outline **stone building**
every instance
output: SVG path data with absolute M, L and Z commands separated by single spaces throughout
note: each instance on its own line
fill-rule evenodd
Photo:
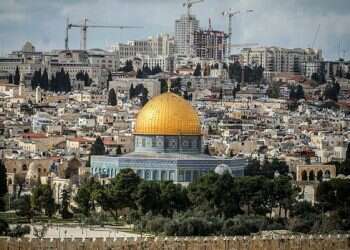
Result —
M 93 176 L 108 177 L 114 177 L 122 168 L 132 168 L 138 175 L 146 180 L 169 180 L 180 183 L 188 183 L 193 181 L 210 171 L 214 171 L 217 166 L 223 164 L 228 167 L 233 175 L 239 176 L 243 175 L 247 160 L 239 158 L 235 159 L 217 158 L 202 154 L 202 138 L 200 121 L 198 115 L 191 105 L 181 97 L 172 93 L 168 92 L 154 98 L 148 102 L 138 114 L 134 132 L 134 140 L 135 148 L 134 152 L 120 157 L 102 156 L 91 156 L 91 172 Z

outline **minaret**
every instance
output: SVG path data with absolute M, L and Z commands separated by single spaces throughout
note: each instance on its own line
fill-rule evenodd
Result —
M 35 101 L 37 104 L 41 103 L 41 90 L 39 86 L 37 86 L 35 96 Z
M 23 97 L 24 96 L 25 86 L 25 80 L 24 75 L 25 74 L 21 73 L 20 78 L 19 90 L 18 93 L 19 97 Z

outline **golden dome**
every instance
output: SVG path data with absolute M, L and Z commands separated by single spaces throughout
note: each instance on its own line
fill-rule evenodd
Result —
M 171 92 L 167 92 L 152 99 L 141 109 L 137 116 L 136 125 L 134 134 L 141 135 L 201 135 L 201 128 L 199 119 L 197 114 L 189 102 L 188 102 L 181 97 Z

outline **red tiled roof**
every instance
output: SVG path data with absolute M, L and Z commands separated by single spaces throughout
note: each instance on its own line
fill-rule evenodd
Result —
M 36 139 L 47 138 L 47 135 L 42 133 L 25 133 L 21 136 L 24 138 L 29 139 Z

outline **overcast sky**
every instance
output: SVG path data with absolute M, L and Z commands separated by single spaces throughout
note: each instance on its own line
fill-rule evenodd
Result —
M 64 47 L 64 39 L 65 21 L 68 16 L 72 22 L 77 23 L 84 17 L 90 18 L 90 24 L 113 25 L 143 25 L 144 29 L 136 30 L 92 29 L 88 30 L 88 48 L 94 47 L 105 48 L 116 42 L 134 39 L 141 39 L 159 33 L 174 33 L 174 20 L 184 13 L 185 9 L 182 5 L 183 0 L 0 0 L 0 53 L 4 56 L 8 51 L 20 49 L 26 40 L 30 40 L 38 50 L 46 50 Z M 255 12 L 234 17 L 233 21 L 233 40 L 234 44 L 243 43 L 258 43 L 265 46 L 281 46 L 290 48 L 299 47 L 310 47 L 314 39 L 318 25 L 321 25 L 314 47 L 321 48 L 326 59 L 334 59 L 344 55 L 349 59 L 350 55 L 350 0 L 205 0 L 205 2 L 194 6 L 192 11 L 200 21 L 200 27 L 208 28 L 208 19 L 212 18 L 212 24 L 215 29 L 227 29 L 227 20 L 220 14 L 224 10 L 230 8 L 243 11 L 252 8 Z M 70 48 L 79 48 L 80 31 L 74 28 L 70 33 Z

